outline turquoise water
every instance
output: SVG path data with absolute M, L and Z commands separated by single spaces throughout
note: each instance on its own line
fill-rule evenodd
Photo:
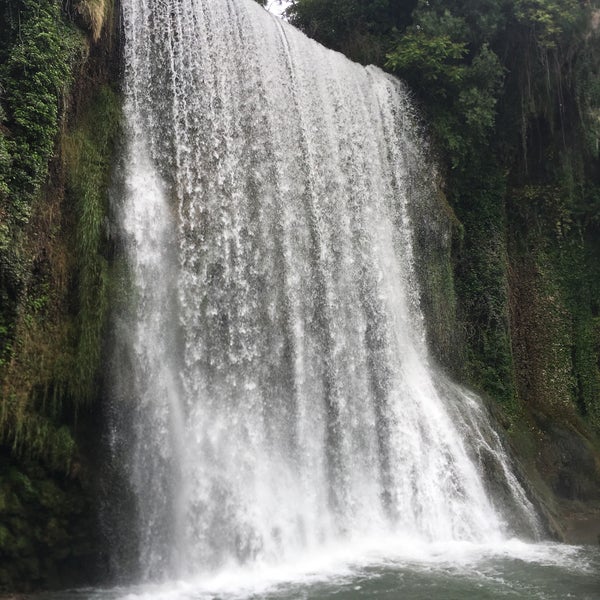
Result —
M 231 569 L 216 576 L 152 585 L 96 590 L 78 590 L 44 595 L 43 600 L 280 600 L 355 600 L 371 598 L 378 600 L 407 599 L 445 599 L 449 600 L 513 598 L 518 599 L 561 600 L 569 598 L 592 600 L 600 599 L 600 547 L 578 547 L 553 544 L 527 544 L 511 541 L 496 549 L 460 544 L 416 549 L 414 558 L 403 557 L 400 550 L 395 557 L 385 558 L 372 553 L 355 562 L 345 559 L 341 553 L 336 556 L 315 556 L 314 560 L 284 567 L 256 567 L 251 570 Z

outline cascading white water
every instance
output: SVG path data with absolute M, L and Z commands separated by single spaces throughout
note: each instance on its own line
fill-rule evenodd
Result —
M 442 379 L 429 364 L 411 242 L 411 206 L 429 190 L 415 189 L 424 171 L 433 173 L 404 85 L 375 68 L 364 68 L 318 45 L 249 0 L 123 0 L 127 142 L 123 198 L 117 211 L 133 283 L 118 325 L 119 363 L 114 369 L 116 401 L 128 418 L 114 419 L 115 436 L 125 451 L 127 477 L 135 499 L 135 536 L 143 578 L 193 575 L 240 563 L 287 561 L 333 542 L 383 534 L 421 540 L 500 540 L 510 531 L 502 506 L 535 529 L 535 515 L 477 398 Z M 481 467 L 493 462 L 503 501 L 492 499 Z

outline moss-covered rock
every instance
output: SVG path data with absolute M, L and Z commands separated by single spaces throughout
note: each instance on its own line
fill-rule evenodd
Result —
M 106 218 L 111 167 L 119 130 L 120 104 L 114 73 L 118 66 L 114 2 L 89 0 L 64 4 L 58 0 L 10 0 L 1 10 L 6 18 L 0 37 L 0 54 L 8 59 L 3 71 L 12 92 L 2 97 L 4 125 L 0 127 L 0 210 L 8 215 L 8 242 L 0 242 L 0 342 L 0 526 L 0 589 L 30 589 L 88 583 L 101 562 L 95 514 L 93 478 L 90 474 L 90 456 L 101 434 L 99 425 L 87 427 L 99 398 L 100 365 L 106 316 L 108 279 Z M 84 8 L 97 11 L 83 25 L 83 31 L 72 22 Z M 21 113 L 25 104 L 42 107 L 44 115 Z M 40 74 L 25 81 L 16 67 L 20 66 Z M 16 203 L 7 203 L 1 195 L 4 181 Z M 20 37 L 11 30 L 21 23 Z

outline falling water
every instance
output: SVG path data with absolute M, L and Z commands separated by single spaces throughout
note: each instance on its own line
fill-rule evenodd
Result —
M 452 540 L 495 542 L 511 535 L 511 514 L 535 534 L 535 516 L 477 397 L 444 380 L 429 364 L 411 238 L 411 218 L 425 194 L 434 193 L 435 176 L 404 85 L 374 67 L 364 68 L 315 43 L 250 0 L 123 0 L 127 145 L 118 215 L 131 282 L 116 328 L 114 445 L 120 450 L 132 499 L 128 528 L 143 580 L 208 573 L 240 564 L 285 563 L 334 543 L 377 537 L 426 542 Z M 492 469 L 495 488 L 484 474 Z

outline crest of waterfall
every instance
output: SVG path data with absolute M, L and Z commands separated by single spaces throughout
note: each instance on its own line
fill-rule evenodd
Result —
M 126 147 L 122 192 L 117 211 L 131 284 L 116 324 L 113 436 L 122 454 L 135 508 L 130 527 L 143 577 L 181 576 L 253 561 L 285 561 L 334 541 L 383 534 L 423 540 L 498 540 L 510 534 L 509 515 L 517 515 L 535 531 L 535 514 L 477 397 L 442 379 L 429 364 L 411 240 L 411 212 L 422 195 L 436 192 L 417 183 L 436 179 L 404 85 L 374 67 L 365 68 L 315 43 L 250 0 L 122 0 L 125 45 Z M 493 494 L 484 472 L 492 465 L 500 499 Z

